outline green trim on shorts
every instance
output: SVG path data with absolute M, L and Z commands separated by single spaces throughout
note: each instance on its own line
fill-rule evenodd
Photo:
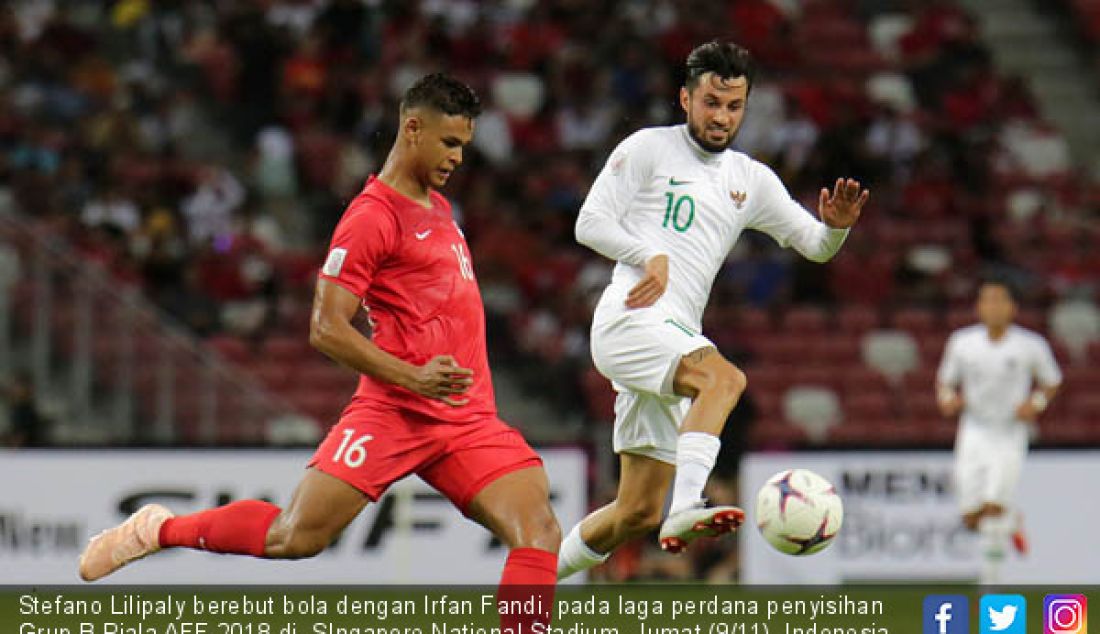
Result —
M 679 322 L 673 318 L 668 318 L 664 320 L 664 323 L 669 324 L 677 328 L 683 332 L 690 337 L 694 337 L 698 334 L 692 330 Z

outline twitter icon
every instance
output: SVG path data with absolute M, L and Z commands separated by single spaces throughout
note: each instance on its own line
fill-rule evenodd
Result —
M 979 606 L 979 614 L 980 634 L 1026 634 L 1026 599 L 1021 595 L 1009 594 L 982 595 Z

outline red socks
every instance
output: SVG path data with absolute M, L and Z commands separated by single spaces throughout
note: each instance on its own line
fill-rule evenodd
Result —
M 243 500 L 197 513 L 168 519 L 160 527 L 159 540 L 161 547 L 185 547 L 219 553 L 246 554 L 263 558 L 268 529 L 281 510 L 278 506 L 259 500 Z
M 545 627 L 551 622 L 555 587 L 557 579 L 557 554 L 534 548 L 518 548 L 511 551 L 505 565 L 497 595 L 498 602 L 506 602 L 500 614 L 501 634 L 533 634 L 532 624 L 538 623 Z

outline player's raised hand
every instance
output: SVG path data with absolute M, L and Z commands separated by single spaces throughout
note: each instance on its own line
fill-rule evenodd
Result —
M 840 229 L 852 227 L 860 216 L 863 207 L 869 197 L 869 190 L 861 189 L 861 184 L 857 180 L 838 178 L 831 196 L 827 188 L 821 188 L 819 200 L 819 213 L 823 222 L 830 227 Z
M 448 355 L 441 355 L 433 358 L 426 364 L 418 368 L 410 384 L 405 387 L 424 396 L 440 400 L 455 407 L 467 404 L 470 399 L 460 396 L 468 391 L 473 383 L 473 370 L 459 366 L 454 358 Z
M 668 256 L 661 254 L 649 258 L 645 264 L 643 277 L 629 292 L 625 302 L 626 306 L 632 309 L 652 306 L 664 294 L 668 283 Z

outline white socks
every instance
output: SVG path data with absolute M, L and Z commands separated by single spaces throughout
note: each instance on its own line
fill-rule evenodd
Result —
M 669 515 L 694 506 L 702 500 L 703 489 L 716 462 L 721 446 L 721 440 L 716 436 L 701 432 L 685 432 L 679 436 L 677 445 L 676 468 L 672 499 Z
M 601 554 L 594 551 L 583 541 L 580 535 L 580 523 L 578 523 L 563 540 L 560 547 L 558 557 L 558 580 L 564 579 L 578 572 L 587 570 L 606 561 L 611 553 Z
M 992 585 L 1000 583 L 1000 577 L 1001 565 L 1004 560 L 1015 522 L 1015 517 L 1010 513 L 1005 513 L 999 516 L 987 516 L 980 519 L 978 528 L 979 536 L 979 543 L 982 559 L 979 577 L 979 583 L 983 585 Z
M 716 461 L 721 445 L 719 438 L 710 434 L 699 432 L 687 432 L 679 435 L 677 447 L 676 470 L 670 514 L 695 506 L 702 500 L 702 492 Z M 606 561 L 611 553 L 600 554 L 591 549 L 582 539 L 580 533 L 580 524 L 576 524 L 562 541 L 558 556 L 558 580 L 564 579 L 578 572 L 587 570 Z

